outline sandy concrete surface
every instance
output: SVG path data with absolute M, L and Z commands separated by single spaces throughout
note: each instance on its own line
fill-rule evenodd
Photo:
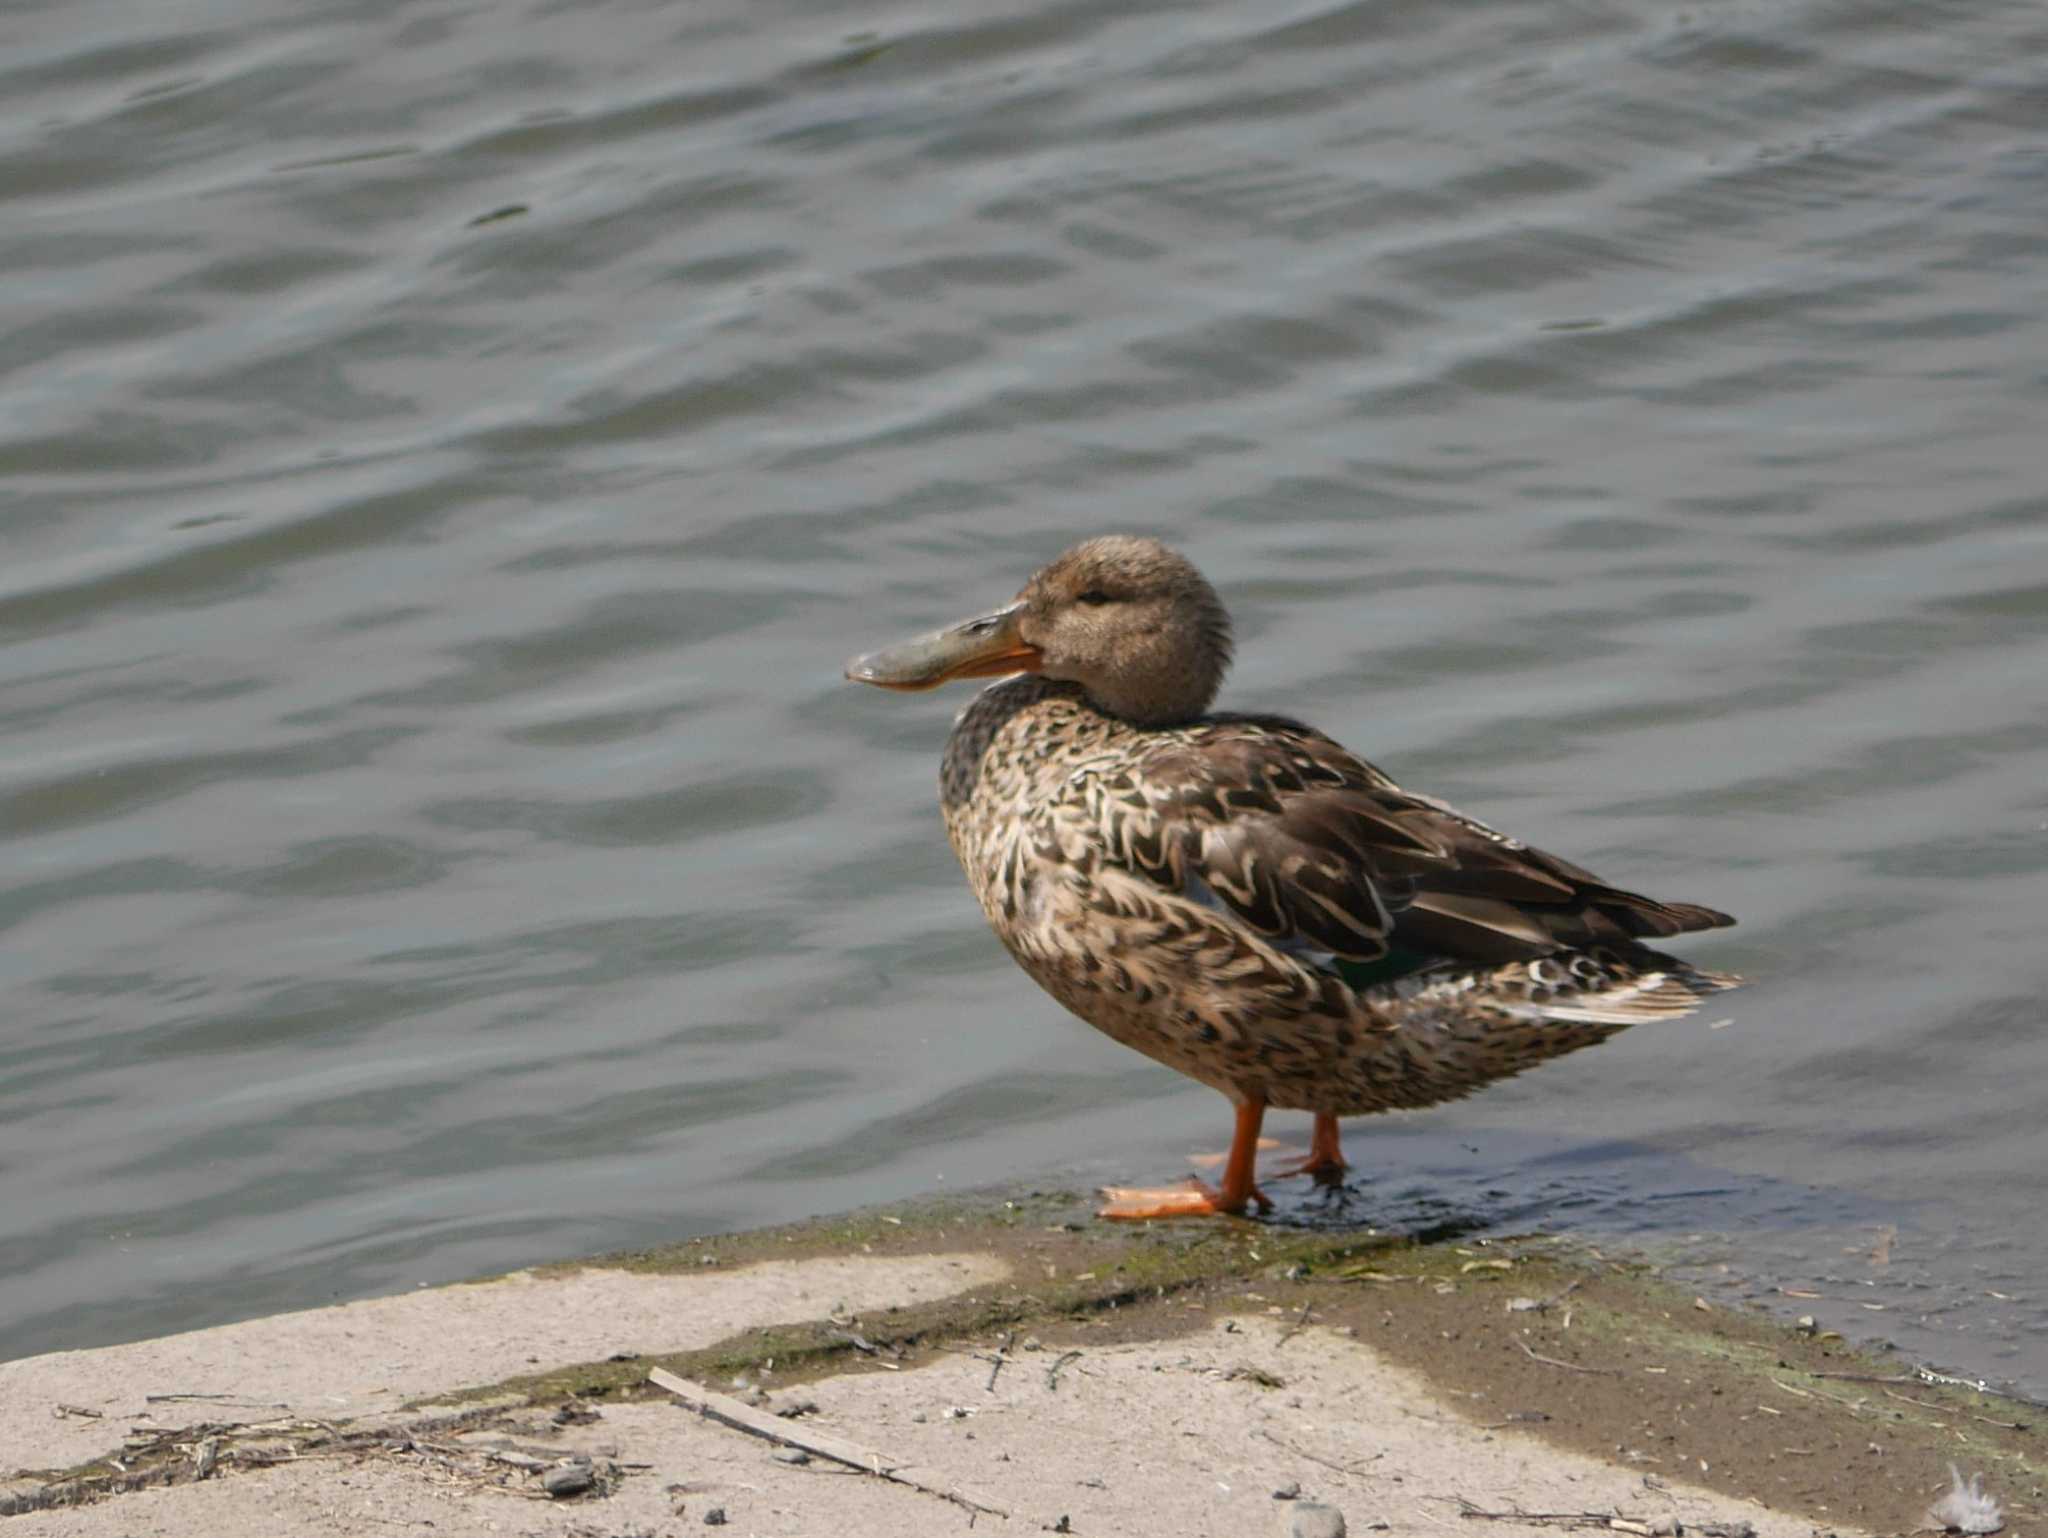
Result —
M 479 1430 L 436 1433 L 421 1444 L 313 1454 L 282 1465 L 0 1519 L 0 1538 L 247 1538 L 260 1534 L 526 1534 L 602 1538 L 698 1533 L 716 1507 L 729 1534 L 860 1538 L 964 1531 L 1104 1535 L 1287 1535 L 1299 1505 L 1273 1495 L 1290 1487 L 1342 1510 L 1352 1532 L 1512 1534 L 1537 1528 L 1461 1518 L 1461 1500 L 1492 1511 L 1619 1511 L 1644 1522 L 1753 1523 L 1760 1538 L 1807 1538 L 1814 1524 L 1684 1484 L 1676 1467 L 1604 1462 L 1553 1448 L 1515 1429 L 1512 1405 L 1451 1398 L 1346 1334 L 1257 1314 L 1210 1321 L 1174 1339 L 1085 1346 L 1050 1377 L 1062 1350 L 1016 1350 L 990 1387 L 990 1361 L 962 1349 L 897 1372 L 864 1369 L 778 1391 L 774 1407 L 817 1406 L 790 1425 L 844 1437 L 914 1467 L 927 1482 L 963 1486 L 1009 1515 L 976 1517 L 939 1497 L 826 1465 L 780 1462 L 767 1444 L 664 1401 L 605 1405 L 586 1423 L 558 1427 L 545 1409 L 523 1410 Z M 594 1272 L 491 1284 L 296 1315 L 166 1341 L 11 1364 L 3 1392 L 10 1465 L 17 1433 L 49 1448 L 51 1403 L 99 1396 L 114 1430 L 153 1383 L 174 1381 L 314 1402 L 344 1386 L 361 1403 L 456 1389 L 528 1368 L 527 1359 L 705 1341 L 749 1325 L 887 1303 L 987 1283 L 992 1261 L 943 1255 L 922 1263 L 880 1258 L 809 1261 L 663 1279 Z M 484 1462 L 494 1447 L 550 1460 L 581 1451 L 611 1475 L 609 1493 L 553 1502 L 539 1493 L 535 1475 Z
M 824 1317 L 838 1306 L 857 1311 L 931 1299 L 1004 1278 L 1008 1268 L 991 1255 L 818 1258 L 676 1277 L 603 1269 L 531 1273 L 292 1313 L 108 1348 L 43 1355 L 0 1364 L 0 1478 L 22 1469 L 69 1467 L 108 1451 L 130 1426 L 213 1420 L 265 1421 L 289 1413 L 337 1421 L 396 1407 L 421 1397 L 629 1351 L 649 1354 L 699 1348 L 753 1326 Z M 151 1403 L 148 1395 L 230 1395 L 227 1399 Z M 102 1412 L 103 1420 L 57 1414 L 59 1404 Z

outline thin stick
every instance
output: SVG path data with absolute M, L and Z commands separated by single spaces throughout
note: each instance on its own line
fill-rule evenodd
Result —
M 1887 1388 L 1881 1390 L 1887 1397 L 1939 1413 L 1951 1415 L 1958 1413 L 1954 1407 L 1916 1399 Z M 1971 1412 L 1961 1412 L 1968 1414 L 1970 1419 L 2001 1429 L 2016 1430 L 2025 1429 L 2025 1423 L 2005 1422 Z
M 987 1392 L 993 1393 L 996 1381 L 1002 1367 L 1008 1363 L 1007 1350 L 1009 1337 L 1006 1332 L 1003 1346 L 999 1347 L 996 1353 L 985 1353 L 978 1350 L 937 1343 L 935 1349 L 953 1354 L 966 1355 L 976 1360 L 991 1363 L 991 1372 L 985 1388 Z M 883 1366 L 891 1365 L 886 1363 L 877 1363 Z
M 1069 1362 L 1079 1358 L 1083 1353 L 1079 1350 L 1069 1350 L 1061 1355 L 1048 1369 L 1047 1382 L 1049 1391 L 1056 1392 L 1058 1376 L 1063 1367 Z
M 1330 1460 L 1285 1440 L 1268 1430 L 1262 1429 L 1260 1434 L 1272 1443 L 1298 1456 L 1338 1472 L 1363 1479 L 1367 1478 L 1362 1469 Z
M 1583 1511 L 1579 1512 L 1531 1512 L 1514 1511 L 1500 1512 L 1484 1510 L 1459 1496 L 1460 1515 L 1469 1519 L 1516 1521 L 1538 1524 L 1555 1524 L 1571 1526 L 1591 1525 L 1605 1527 L 1616 1520 L 1629 1520 L 1612 1513 Z
M 1548 1297 L 1540 1300 L 1526 1299 L 1514 1299 L 1508 1305 L 1509 1312 L 1540 1312 L 1547 1311 L 1579 1288 L 1584 1278 L 1576 1278 Z
M 659 1367 L 650 1370 L 649 1380 L 675 1397 L 687 1408 L 742 1432 L 785 1446 L 792 1447 L 866 1473 L 934 1495 L 972 1512 L 1009 1517 L 1007 1512 L 960 1490 L 930 1484 L 904 1471 L 907 1466 L 888 1459 L 880 1453 L 847 1440 L 806 1429 L 798 1431 L 790 1423 L 760 1411 L 735 1398 L 695 1385 Z
M 238 1409 L 271 1410 L 289 1410 L 293 1407 L 287 1402 L 254 1400 L 230 1393 L 194 1393 L 149 1394 L 145 1396 L 145 1403 L 202 1402 Z
M 1586 1374 L 1620 1376 L 1618 1370 L 1591 1367 L 1567 1362 L 1537 1353 L 1524 1342 L 1516 1338 L 1515 1343 L 1528 1357 L 1537 1362 L 1563 1369 Z
M 1844 1371 L 1811 1371 L 1805 1375 L 1818 1379 L 1885 1385 L 1924 1385 L 1931 1380 L 1917 1375 L 1902 1375 L 1886 1376 Z
M 1276 1343 L 1276 1347 L 1283 1346 L 1304 1328 L 1310 1319 L 1313 1304 L 1310 1300 L 1304 1302 L 1296 1319 L 1282 1335 Z

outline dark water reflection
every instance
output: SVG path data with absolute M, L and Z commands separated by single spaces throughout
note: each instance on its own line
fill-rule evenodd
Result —
M 0 337 L 0 726 L 0 969 L 0 1353 L 83 1345 L 597 1249 L 1001 1180 L 1161 1176 L 1222 1136 L 1221 1105 L 1063 1020 L 984 935 L 936 827 L 932 773 L 953 700 L 891 700 L 840 686 L 843 656 L 1002 595 L 1070 537 L 1118 526 L 1177 538 L 1221 581 L 1245 643 L 1228 701 L 1304 713 L 1403 777 L 1625 880 L 1741 915 L 1690 953 L 1756 979 L 1714 1018 L 1639 1033 L 1461 1106 L 1357 1132 L 1363 1221 L 1570 1227 L 1677 1246 L 1738 1289 L 1804 1283 L 1827 1311 L 1924 1355 L 2048 1388 L 2040 1225 L 2048 826 L 2048 502 L 2040 487 L 2048 153 L 2037 77 L 2048 21 L 2032 3 L 971 6 L 948 19 L 846 6 L 361 4 L 181 16 L 72 2 L 16 5 L 0 23 L 0 263 L 12 305 Z

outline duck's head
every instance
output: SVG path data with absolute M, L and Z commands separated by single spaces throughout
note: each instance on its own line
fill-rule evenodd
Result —
M 924 690 L 956 678 L 994 677 L 1026 672 L 1079 684 L 1098 708 L 1139 725 L 1161 726 L 1193 719 L 1208 709 L 1232 657 L 1230 618 L 1213 588 L 1190 562 L 1155 539 L 1107 535 L 1075 545 L 1033 575 L 1010 605 L 932 634 L 857 658 L 845 670 L 850 680 L 896 689 Z

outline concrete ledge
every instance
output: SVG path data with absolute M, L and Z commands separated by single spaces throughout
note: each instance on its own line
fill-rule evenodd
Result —
M 753 1401 L 817 1438 L 867 1446 L 937 1486 L 971 1488 L 1010 1514 L 981 1526 L 1083 1534 L 1288 1533 L 1311 1497 L 1343 1511 L 1351 1531 L 1595 1529 L 1784 1537 L 1916 1529 L 1953 1459 L 1982 1474 L 2018 1522 L 2043 1484 L 2038 1434 L 2019 1411 L 1747 1313 L 1698 1304 L 1644 1273 L 1543 1241 L 1415 1245 L 1370 1234 L 1300 1233 L 1243 1222 L 1111 1227 L 1061 1197 L 911 1209 L 743 1235 L 0 1367 L 0 1514 L 14 1535 L 357 1533 L 400 1527 L 577 1535 L 679 1531 L 719 1510 L 743 1532 L 872 1534 L 963 1530 L 973 1514 L 928 1493 L 791 1453 L 684 1410 L 647 1383 L 651 1366 Z

